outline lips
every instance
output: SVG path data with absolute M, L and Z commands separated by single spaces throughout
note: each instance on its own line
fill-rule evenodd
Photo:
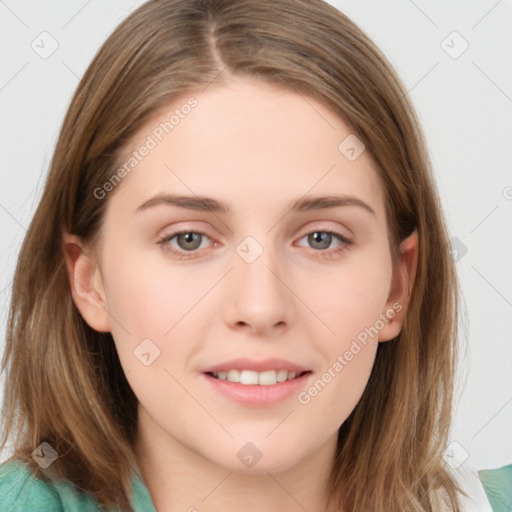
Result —
M 228 372 L 231 370 L 247 370 L 260 373 L 267 372 L 272 370 L 278 372 L 281 370 L 285 370 L 288 372 L 295 372 L 296 376 L 310 370 L 307 368 L 292 362 L 282 359 L 277 358 L 262 360 L 258 361 L 258 360 L 243 358 L 238 358 L 220 364 L 214 365 L 203 370 L 203 373 L 217 374 L 220 372 Z
M 210 390 L 223 396 L 232 402 L 236 402 L 244 406 L 255 407 L 268 407 L 279 404 L 294 397 L 312 381 L 314 374 L 310 371 L 306 371 L 289 380 L 273 384 L 267 381 L 267 384 L 252 384 L 244 384 L 240 382 L 232 382 L 228 380 L 223 380 L 214 377 L 212 373 L 206 372 L 200 374 L 201 379 Z M 242 372 L 253 372 L 252 370 L 242 370 Z

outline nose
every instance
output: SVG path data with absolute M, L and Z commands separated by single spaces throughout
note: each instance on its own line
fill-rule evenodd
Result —
M 269 337 L 282 332 L 292 324 L 295 310 L 293 300 L 294 296 L 287 283 L 287 275 L 277 260 L 274 253 L 265 247 L 263 251 L 254 261 L 246 260 L 238 254 L 234 253 L 234 269 L 229 273 L 224 312 L 225 320 L 231 329 L 246 330 L 254 334 L 264 335 Z

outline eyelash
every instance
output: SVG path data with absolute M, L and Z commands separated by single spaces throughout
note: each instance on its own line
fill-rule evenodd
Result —
M 313 230 L 302 236 L 301 239 L 313 233 L 324 233 L 329 234 L 338 239 L 343 244 L 337 248 L 329 250 L 313 250 L 317 253 L 320 253 L 318 257 L 329 259 L 335 258 L 344 251 L 349 249 L 349 248 L 354 242 L 337 232 L 328 230 Z M 184 252 L 186 251 L 178 251 L 172 248 L 166 243 L 181 234 L 187 234 L 192 233 L 204 236 L 210 238 L 204 231 L 198 230 L 183 230 L 165 236 L 156 243 L 160 245 L 163 251 L 171 254 L 180 259 L 189 259 L 194 257 L 188 255 L 196 252 L 199 250 Z

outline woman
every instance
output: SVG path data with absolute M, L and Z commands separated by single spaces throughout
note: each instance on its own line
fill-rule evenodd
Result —
M 63 123 L 43 195 L 21 250 L 14 283 L 5 357 L 4 443 L 13 438 L 16 453 L 4 468 L 0 495 L 11 508 L 45 504 L 46 509 L 96 510 L 98 506 L 137 510 L 244 510 L 393 511 L 461 510 L 460 489 L 442 461 L 450 422 L 457 326 L 457 282 L 445 225 L 419 123 L 394 69 L 361 30 L 336 9 L 321 1 L 181 1 L 148 1 L 124 21 L 105 42 L 82 79 Z

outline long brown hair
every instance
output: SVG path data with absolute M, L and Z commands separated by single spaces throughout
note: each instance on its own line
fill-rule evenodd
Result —
M 29 454 L 44 440 L 53 446 L 60 456 L 51 467 L 54 478 L 64 478 L 94 495 L 102 505 L 116 505 L 130 511 L 130 478 L 136 462 L 133 450 L 138 403 L 123 373 L 110 333 L 98 333 L 86 325 L 72 299 L 61 234 L 73 233 L 86 242 L 94 242 L 109 198 L 99 200 L 94 191 L 110 180 L 121 162 L 120 156 L 138 129 L 161 109 L 189 91 L 221 86 L 226 79 L 248 75 L 320 101 L 341 117 L 365 144 L 376 164 L 384 189 L 392 255 L 396 265 L 399 242 L 417 228 L 419 239 L 418 265 L 401 333 L 393 340 L 379 345 L 373 370 L 361 401 L 340 428 L 336 460 L 329 482 L 329 498 L 347 511 L 402 512 L 432 511 L 431 495 L 438 488 L 446 490 L 454 510 L 459 510 L 456 485 L 442 463 L 450 424 L 458 316 L 458 282 L 448 247 L 448 237 L 425 143 L 417 117 L 404 88 L 389 62 L 367 36 L 341 12 L 321 0 L 150 0 L 130 15 L 108 38 L 85 73 L 70 104 L 57 143 L 42 197 L 21 248 L 14 278 L 2 370 L 6 376 L 2 446 L 12 439 L 15 458 L 25 457 L 37 469 Z

